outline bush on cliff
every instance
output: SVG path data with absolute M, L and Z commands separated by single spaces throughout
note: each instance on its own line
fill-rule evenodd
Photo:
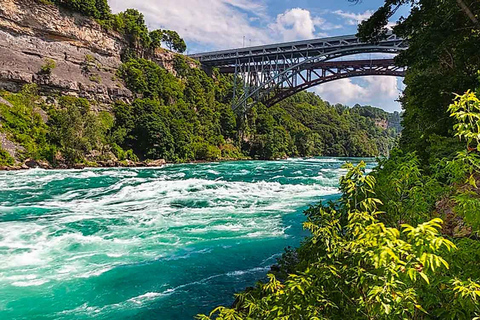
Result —
M 50 127 L 49 138 L 52 143 L 57 147 L 66 161 L 71 164 L 82 162 L 87 154 L 94 150 L 102 152 L 107 144 L 106 136 L 107 132 L 113 124 L 108 115 L 102 113 L 98 115 L 90 111 L 90 106 L 87 100 L 79 98 L 65 96 L 60 98 L 58 108 L 52 108 L 50 111 L 50 119 L 48 123 Z
M 67 8 L 72 10 L 76 12 L 82 13 L 84 15 L 98 19 L 108 19 L 111 14 L 111 10 L 107 0 L 49 0 L 56 4 Z
M 14 164 L 15 162 L 14 158 L 10 156 L 10 154 L 6 151 L 4 149 L 0 148 L 0 166 L 10 166 Z
M 20 93 L 16 94 L 5 92 L 0 93 L 10 104 L 10 105 L 0 103 L 0 115 L 1 125 L 0 129 L 8 138 L 22 147 L 23 151 L 18 154 L 19 160 L 23 160 L 27 158 L 40 159 L 50 158 L 52 153 L 53 147 L 49 142 L 47 136 L 49 129 L 42 118 L 42 114 L 45 114 L 46 105 L 41 101 L 37 95 L 37 89 L 36 85 L 26 85 Z

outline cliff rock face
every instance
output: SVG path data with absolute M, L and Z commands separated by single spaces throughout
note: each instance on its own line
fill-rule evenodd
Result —
M 389 126 L 388 120 L 384 119 L 375 119 L 375 125 L 378 127 L 383 128 L 381 129 L 387 130 Z
M 48 95 L 52 93 L 82 97 L 105 104 L 110 104 L 118 100 L 128 102 L 132 100 L 133 95 L 116 76 L 116 71 L 121 63 L 121 54 L 128 44 L 124 37 L 117 32 L 105 30 L 94 20 L 53 5 L 44 4 L 36 0 L 0 0 L 0 89 L 16 92 L 25 84 L 37 83 L 44 94 Z M 147 57 L 175 75 L 173 66 L 176 53 L 160 48 L 151 56 Z M 53 61 L 56 66 L 49 72 L 41 72 L 42 67 Z M 190 67 L 198 67 L 194 61 L 187 60 Z
M 43 92 L 51 92 L 78 96 L 83 97 L 103 103 L 110 103 L 117 100 L 129 100 L 133 94 L 115 77 L 116 70 L 121 63 L 120 53 L 127 44 L 119 34 L 103 30 L 99 24 L 83 16 L 60 9 L 55 6 L 42 4 L 32 0 L 1 0 L 0 5 L 0 88 L 11 91 L 17 91 L 26 83 L 37 83 Z M 41 68 L 50 60 L 56 63 L 50 74 L 40 73 Z

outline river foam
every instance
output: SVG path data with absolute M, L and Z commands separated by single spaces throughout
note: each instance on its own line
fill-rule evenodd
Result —
M 322 199 L 336 194 L 341 160 L 316 158 L 266 162 L 240 162 L 169 166 L 161 168 L 58 170 L 48 171 L 37 169 L 28 171 L 0 173 L 0 285 L 6 294 L 0 300 L 0 318 L 22 318 L 27 314 L 42 315 L 47 312 L 46 318 L 69 317 L 80 318 L 84 316 L 117 314 L 118 310 L 137 310 L 145 305 L 160 304 L 157 308 L 164 308 L 190 290 L 203 290 L 196 302 L 226 298 L 218 295 L 232 289 L 219 284 L 223 278 L 231 278 L 234 283 L 241 283 L 265 273 L 286 244 L 300 238 L 301 208 Z M 73 287 L 80 290 L 63 301 L 51 294 Z M 38 306 L 30 306 L 22 312 L 20 301 L 37 301 Z M 98 289 L 114 285 L 118 281 L 124 284 L 115 292 Z M 220 285 L 219 289 L 210 293 L 208 287 Z M 177 319 L 170 313 L 165 319 Z M 157 270 L 148 275 L 144 270 Z M 192 274 L 181 274 L 188 269 Z M 49 295 L 54 302 L 45 300 Z

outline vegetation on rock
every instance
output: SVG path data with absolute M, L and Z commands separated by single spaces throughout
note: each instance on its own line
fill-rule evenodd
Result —
M 138 52 L 145 51 L 152 49 L 160 48 L 163 42 L 169 49 L 182 53 L 186 50 L 186 46 L 185 42 L 176 31 L 170 30 L 157 30 L 150 32 L 147 27 L 142 13 L 135 9 L 128 9 L 117 14 L 112 14 L 107 0 L 36 0 L 45 3 L 52 3 L 89 17 L 96 19 L 101 25 L 108 29 L 112 29 L 119 32 L 125 36 L 132 49 Z

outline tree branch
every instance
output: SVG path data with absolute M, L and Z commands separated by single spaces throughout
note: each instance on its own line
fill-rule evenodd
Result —
M 476 28 L 480 30 L 480 24 L 478 20 L 469 8 L 464 2 L 463 0 L 456 0 L 459 6 L 474 24 Z

